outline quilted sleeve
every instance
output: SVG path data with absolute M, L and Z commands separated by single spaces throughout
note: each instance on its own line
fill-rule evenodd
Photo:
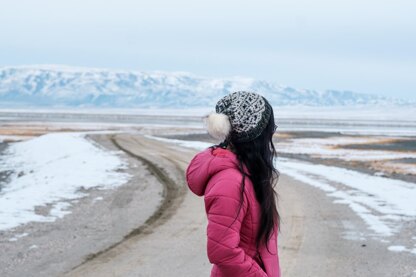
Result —
M 243 220 L 247 211 L 247 198 L 243 195 L 243 203 L 239 213 L 241 194 L 241 183 L 237 180 L 227 180 L 223 179 L 215 183 L 211 189 L 205 194 L 205 206 L 208 218 L 207 235 L 207 247 L 208 257 L 211 263 L 217 265 L 219 269 L 224 276 L 268 276 L 258 264 L 239 247 L 241 223 Z

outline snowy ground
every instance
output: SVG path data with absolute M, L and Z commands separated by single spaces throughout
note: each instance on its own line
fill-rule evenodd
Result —
M 74 118 L 71 111 L 64 115 L 69 117 L 61 121 L 50 113 L 46 118 L 39 112 L 39 118 L 31 122 L 25 121 L 19 114 L 15 119 L 1 118 L 0 135 L 4 135 L 0 140 L 12 141 L 33 138 L 26 141 L 11 143 L 4 156 L 0 156 L 0 169 L 13 170 L 12 181 L 0 191 L 0 231 L 24 224 L 30 221 L 49 222 L 60 218 L 72 211 L 67 200 L 80 198 L 92 188 L 110 189 L 119 186 L 128 180 L 129 176 L 116 171 L 126 165 L 115 151 L 105 151 L 98 145 L 87 139 L 83 133 L 63 133 L 49 134 L 34 138 L 47 132 L 106 130 L 134 133 L 161 135 L 202 132 L 203 128 L 199 118 L 190 117 L 190 113 L 176 122 L 165 117 L 154 116 L 151 123 L 146 122 L 153 113 L 148 111 L 145 117 L 120 117 L 113 115 L 109 117 L 110 121 L 104 120 L 97 114 L 98 122 L 90 122 L 88 118 L 81 117 L 72 122 Z M 358 241 L 370 238 L 382 243 L 389 251 L 416 254 L 416 201 L 416 184 L 375 175 L 342 167 L 337 164 L 326 165 L 289 158 L 279 158 L 276 163 L 280 171 L 312 187 L 320 190 L 336 205 L 346 206 L 359 217 L 368 229 L 364 234 L 345 226 L 344 238 Z M 280 141 L 279 151 L 291 154 L 307 155 L 350 162 L 359 161 L 364 162 L 385 161 L 385 165 L 402 166 L 404 172 L 414 173 L 416 167 L 411 163 L 398 165 L 395 161 L 401 159 L 416 159 L 415 151 L 395 151 L 360 149 L 344 149 L 341 145 L 378 143 L 388 136 L 392 137 L 399 134 L 402 138 L 415 136 L 416 128 L 408 128 L 415 124 L 414 115 L 407 115 L 403 112 L 392 115 L 378 125 L 370 127 L 381 113 L 369 116 L 365 122 L 353 113 L 348 116 L 355 124 L 349 124 L 347 120 L 337 123 L 343 116 L 335 111 L 308 118 L 308 113 L 297 113 L 280 111 L 279 115 L 281 124 L 278 130 L 308 130 L 329 132 L 333 131 L 345 135 L 321 138 L 301 137 L 295 139 L 289 138 Z M 206 142 L 167 139 L 149 136 L 154 139 L 200 150 L 212 144 Z M 29 236 L 27 232 L 19 232 L 9 239 L 12 241 L 23 240 Z M 29 125 L 30 133 L 11 132 L 12 128 L 27 130 Z M 407 118 L 403 122 L 403 127 L 395 118 Z
M 416 144 L 415 137 L 386 138 L 385 136 L 342 136 L 336 135 L 322 138 L 288 138 L 279 140 L 279 152 L 290 154 L 303 154 L 312 157 L 331 159 L 337 159 L 349 162 L 363 162 L 371 164 L 373 168 L 377 168 L 404 174 L 411 174 L 416 175 L 416 167 L 415 163 L 407 163 L 406 160 L 412 160 L 416 161 L 416 150 L 401 148 L 394 143 L 407 142 L 410 144 Z M 372 149 L 372 145 L 376 145 L 381 149 Z M 384 145 L 390 146 L 390 149 L 382 149 Z M 352 144 L 356 149 L 350 147 Z
M 125 183 L 129 180 L 129 175 L 116 171 L 125 167 L 126 165 L 116 152 L 106 151 L 92 141 L 87 139 L 83 133 L 51 133 L 25 141 L 14 143 L 9 146 L 0 158 L 1 170 L 13 172 L 8 183 L 0 190 L 0 230 L 10 229 L 32 221 L 43 222 L 51 222 L 69 213 L 68 209 L 70 205 L 67 201 L 85 196 L 87 190 L 91 188 L 108 189 L 114 188 Z M 42 207 L 48 209 L 46 213 L 38 212 Z
M 364 234 L 354 233 L 350 230 L 346 230 L 344 238 L 358 240 L 370 237 L 387 244 L 389 250 L 396 251 L 409 252 L 416 255 L 416 240 L 415 233 L 409 233 L 404 229 L 416 221 L 416 184 L 388 178 L 366 174 L 335 166 L 329 166 L 311 163 L 292 159 L 278 158 L 275 165 L 281 172 L 309 185 L 324 191 L 336 204 L 346 205 L 364 221 L 368 228 L 368 232 Z M 202 150 L 212 145 L 212 143 L 197 141 L 191 141 L 147 136 L 153 139 L 186 147 Z

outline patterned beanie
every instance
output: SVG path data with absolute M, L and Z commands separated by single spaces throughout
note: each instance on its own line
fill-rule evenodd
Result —
M 208 131 L 214 138 L 221 139 L 229 138 L 233 141 L 238 142 L 247 142 L 255 139 L 263 132 L 269 121 L 272 112 L 272 108 L 266 99 L 262 96 L 253 92 L 237 91 L 226 96 L 219 100 L 215 108 L 216 112 L 209 115 L 206 122 Z

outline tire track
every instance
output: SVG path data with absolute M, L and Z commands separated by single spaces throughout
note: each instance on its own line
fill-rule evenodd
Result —
M 73 271 L 93 260 L 98 258 L 116 247 L 125 241 L 133 237 L 140 237 L 152 233 L 154 228 L 161 225 L 174 215 L 177 209 L 183 200 L 185 187 L 183 178 L 179 184 L 174 181 L 169 175 L 169 174 L 148 159 L 135 153 L 134 153 L 122 145 L 116 135 L 111 135 L 110 140 L 114 145 L 114 146 L 128 155 L 142 162 L 150 173 L 156 177 L 163 186 L 163 199 L 161 204 L 155 212 L 146 220 L 144 224 L 134 229 L 123 237 L 123 239 L 116 243 L 96 253 L 89 254 L 82 263 L 71 269 L 68 273 Z M 168 159 L 163 155 L 158 155 L 167 160 L 174 165 L 175 169 L 180 172 L 180 166 L 172 159 Z M 182 174 L 178 174 L 178 176 L 182 176 Z M 137 146 L 137 141 L 135 141 Z

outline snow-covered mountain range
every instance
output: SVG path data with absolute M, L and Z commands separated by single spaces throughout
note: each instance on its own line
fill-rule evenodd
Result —
M 40 65 L 42 66 L 28 66 L 4 67 L 0 68 L 0 107 L 6 108 L 21 107 L 68 107 L 145 108 L 184 108 L 213 106 L 219 98 L 230 92 L 240 90 L 248 90 L 257 92 L 265 96 L 274 105 L 284 106 L 291 105 L 314 106 L 402 105 L 414 105 L 416 101 L 389 98 L 378 96 L 347 91 L 329 90 L 325 91 L 303 90 L 278 85 L 274 83 L 247 78 L 211 78 L 195 76 L 189 73 L 146 72 L 103 69 L 70 67 L 64 66 Z

